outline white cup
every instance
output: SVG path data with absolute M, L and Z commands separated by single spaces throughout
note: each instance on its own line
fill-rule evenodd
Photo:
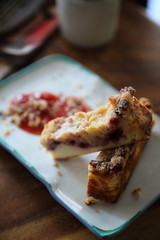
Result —
M 111 41 L 115 34 L 117 29 L 120 5 L 120 0 L 56 0 L 58 13 L 59 15 L 61 33 L 66 40 L 75 45 L 82 47 L 96 47 L 102 45 Z

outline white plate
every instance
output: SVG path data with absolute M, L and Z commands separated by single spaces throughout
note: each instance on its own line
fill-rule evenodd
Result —
M 160 153 L 159 149 L 160 143 L 160 118 L 155 115 L 156 123 L 153 129 L 152 136 L 147 145 L 125 190 L 116 204 L 108 204 L 100 202 L 92 206 L 85 205 L 84 200 L 86 198 L 88 165 L 89 161 L 96 158 L 97 153 L 90 154 L 67 160 L 59 161 L 59 165 L 58 169 L 53 166 L 53 161 L 50 154 L 46 152 L 44 148 L 39 145 L 39 136 L 30 134 L 20 129 L 6 120 L 1 121 L 0 128 L 0 143 L 9 151 L 37 178 L 46 186 L 53 197 L 74 215 L 93 232 L 99 237 L 106 238 L 121 231 L 130 223 L 152 203 L 160 196 L 160 176 L 159 172 L 160 166 Z M 43 59 L 33 64 L 8 78 L 4 81 L 0 83 L 0 110 L 6 109 L 10 100 L 18 93 L 29 93 L 35 91 L 48 91 L 55 94 L 62 93 L 65 95 L 72 95 L 84 98 L 86 103 L 88 103 L 93 109 L 106 103 L 110 95 L 117 93 L 114 88 L 95 74 L 80 64 L 62 55 L 55 55 Z M 130 193 L 139 186 L 142 190 L 142 193 L 137 199 Z M 15 129 L 6 137 L 4 137 L 4 131 Z M 57 171 L 61 172 L 61 176 L 57 175 Z

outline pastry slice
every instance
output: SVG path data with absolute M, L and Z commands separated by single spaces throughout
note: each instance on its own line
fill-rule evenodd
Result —
M 105 105 L 94 111 L 91 111 L 87 113 L 80 112 L 73 115 L 67 118 L 57 118 L 53 120 L 46 124 L 43 131 L 41 135 L 41 143 L 46 149 L 52 153 L 55 159 L 63 159 L 71 157 L 107 149 L 115 148 L 115 147 L 133 143 L 137 141 L 149 139 L 151 130 L 152 116 L 148 109 L 137 100 L 134 96 L 135 90 L 131 87 L 126 87 L 121 90 L 119 94 L 111 96 L 109 99 L 110 101 Z
M 103 201 L 113 203 L 117 202 L 118 198 L 125 187 L 137 163 L 140 156 L 141 155 L 146 144 L 146 141 L 141 141 L 134 144 L 129 145 L 116 148 L 111 150 L 107 150 L 101 151 L 96 160 L 93 160 L 89 163 L 88 168 L 89 173 L 88 176 L 88 181 L 87 194 L 88 198 L 85 202 L 88 204 L 92 203 L 94 198 Z
M 112 203 L 117 201 L 121 193 L 125 187 L 135 167 L 142 153 L 147 141 L 139 141 L 137 143 L 119 147 L 113 149 L 101 151 L 95 160 L 93 160 L 89 163 L 88 168 L 89 173 L 88 174 L 88 185 L 87 194 L 88 198 L 85 200 L 86 204 L 90 204 L 94 202 L 94 199 L 97 199 Z M 140 101 L 142 103 L 151 111 L 151 105 L 149 101 L 145 98 L 141 98 Z

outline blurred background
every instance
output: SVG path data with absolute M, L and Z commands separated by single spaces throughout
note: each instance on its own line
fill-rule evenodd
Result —
M 54 0 L 1 0 L 0 3 L 0 80 L 4 78 L 14 71 L 13 70 L 18 70 L 23 67 L 30 63 L 30 61 L 43 46 L 49 38 L 53 37 L 53 34 L 57 31 L 58 21 L 56 17 L 56 5 Z M 140 6 L 142 13 L 148 17 L 158 25 L 160 25 L 160 0 L 127 0 L 135 3 L 135 4 Z
M 160 25 L 160 1 L 158 0 L 132 0 L 143 6 L 144 8 L 145 6 L 145 11 L 148 17 L 152 19 L 156 23 L 159 25 Z

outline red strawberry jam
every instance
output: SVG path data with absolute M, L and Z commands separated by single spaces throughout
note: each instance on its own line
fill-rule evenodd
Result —
M 72 96 L 65 96 L 61 94 L 59 95 L 55 95 L 48 92 L 33 92 L 35 93 L 24 94 L 20 94 L 13 98 L 10 103 L 9 112 L 12 116 L 12 122 L 16 123 L 20 128 L 24 130 L 33 134 L 40 134 L 43 129 L 44 125 L 49 121 L 58 117 L 67 117 L 74 114 L 76 112 L 82 111 L 85 112 L 91 110 L 89 106 L 84 103 L 82 99 Z

